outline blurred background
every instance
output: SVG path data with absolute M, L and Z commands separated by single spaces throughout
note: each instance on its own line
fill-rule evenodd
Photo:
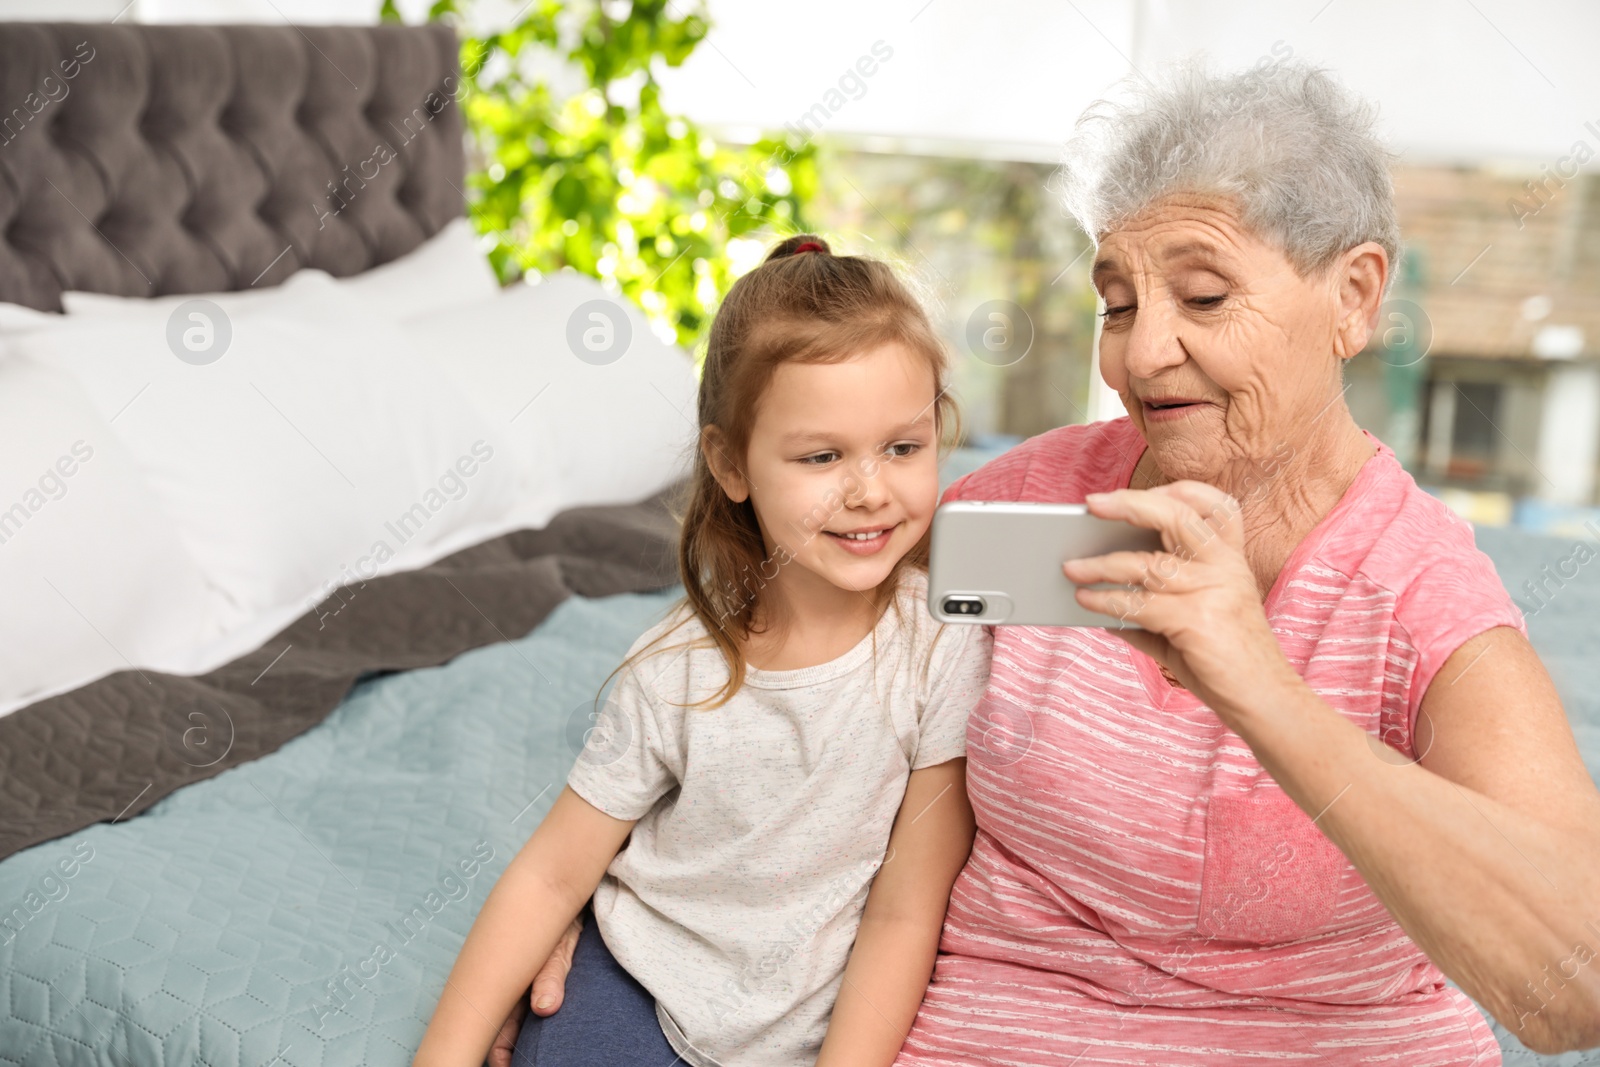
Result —
M 918 279 L 953 347 L 970 446 L 997 448 L 1054 426 L 1122 414 L 1093 369 L 1096 300 L 1087 278 L 1089 244 L 1047 191 L 1057 151 L 1082 109 L 1118 79 L 1200 50 L 1227 68 L 1308 58 L 1381 106 L 1381 127 L 1391 146 L 1406 251 L 1376 339 L 1348 370 L 1348 400 L 1358 420 L 1392 447 L 1420 482 L 1478 525 L 1600 539 L 1600 162 L 1600 68 L 1589 53 L 1600 38 L 1600 5 L 1589 2 L 1306 0 L 811 0 L 802 7 L 750 0 L 132 0 L 0 0 L 0 18 L 296 22 L 453 21 L 463 37 L 463 105 L 473 137 L 470 211 L 504 281 L 579 269 L 640 304 L 662 336 L 696 350 L 719 293 L 779 236 L 814 228 L 843 250 L 890 257 Z M 998 352 L 984 340 L 995 323 L 1014 334 Z

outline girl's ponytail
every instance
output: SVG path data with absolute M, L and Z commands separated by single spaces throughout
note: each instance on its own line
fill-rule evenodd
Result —
M 819 251 L 826 255 L 832 252 L 826 241 L 819 236 L 808 234 L 801 234 L 790 237 L 772 248 L 764 259 L 763 264 L 771 263 L 776 260 L 808 251 Z

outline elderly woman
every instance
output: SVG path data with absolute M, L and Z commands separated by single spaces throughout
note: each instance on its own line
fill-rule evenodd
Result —
M 1092 276 L 1105 305 L 1099 364 L 1129 417 L 1046 432 L 954 483 L 945 498 L 1086 503 L 1095 513 L 1161 531 L 1167 551 L 1066 562 L 1066 575 L 1086 607 L 1139 622 L 1141 631 L 996 627 L 992 675 L 968 733 L 968 789 L 978 828 L 974 849 L 952 892 L 935 973 L 897 1064 L 1155 1065 L 1284 1062 L 1487 1065 L 1501 1062 L 1492 1030 L 1447 974 L 1532 1049 L 1554 1051 L 1600 1044 L 1600 803 L 1521 618 L 1466 525 L 1417 487 L 1388 448 L 1356 425 L 1342 400 L 1342 367 L 1370 338 L 1400 245 L 1385 151 L 1371 133 L 1372 113 L 1319 71 L 1289 62 L 1224 78 L 1182 67 L 1170 83 L 1090 111 L 1068 149 L 1066 203 L 1098 245 Z M 562 959 L 554 958 L 534 987 L 558 1001 Z
M 997 627 L 991 681 L 968 731 L 968 788 L 979 832 L 953 892 L 933 979 L 897 1064 L 1231 1064 L 1266 1061 L 1450 1065 L 1501 1063 L 1491 1028 L 1448 976 L 1535 1051 L 1600 1044 L 1600 898 L 1600 796 L 1585 771 L 1559 701 L 1510 599 L 1464 523 L 1417 487 L 1388 448 L 1356 425 L 1342 400 L 1341 369 L 1370 339 L 1400 245 L 1385 152 L 1370 132 L 1372 113 L 1319 71 L 1285 64 L 1225 78 L 1184 67 L 1169 84 L 1090 111 L 1068 148 L 1063 185 L 1068 206 L 1098 246 L 1091 277 L 1105 304 L 1099 368 L 1129 417 L 1043 433 L 950 486 L 945 499 L 1086 502 L 1093 513 L 1161 531 L 1167 552 L 1115 554 L 1063 565 L 1078 591 L 1083 606 L 1138 622 L 1146 632 Z

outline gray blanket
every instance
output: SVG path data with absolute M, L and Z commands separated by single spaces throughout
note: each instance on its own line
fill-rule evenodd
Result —
M 322 721 L 361 676 L 440 664 L 469 649 L 526 635 L 571 593 L 593 597 L 663 588 L 675 582 L 674 525 L 668 507 L 677 486 L 637 504 L 578 508 L 562 512 L 543 530 L 514 532 L 466 549 L 417 571 L 385 576 L 339 590 L 260 648 L 196 678 L 129 669 L 0 717 L 0 858 L 93 824 L 130 818 L 180 788 L 266 754 Z

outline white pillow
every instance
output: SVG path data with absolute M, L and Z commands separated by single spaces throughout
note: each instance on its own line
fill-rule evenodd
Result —
M 62 321 L 85 317 L 137 313 L 169 313 L 181 304 L 196 300 L 210 301 L 229 313 L 279 299 L 286 293 L 306 284 L 318 284 L 335 279 L 324 271 L 308 268 L 295 272 L 280 285 L 231 291 L 178 294 L 156 297 L 131 297 L 84 291 L 67 290 L 62 293 L 62 302 L 66 315 Z
M 188 649 L 214 639 L 238 614 L 206 581 L 132 459 L 69 375 L 20 358 L 0 359 L 0 604 L 0 714 L 133 665 L 155 669 L 176 669 Z
M 329 279 L 311 278 L 201 324 L 177 323 L 180 329 L 211 329 L 213 342 L 231 332 L 227 347 L 216 361 L 199 365 L 179 359 L 168 342 L 174 313 L 149 300 L 120 315 L 100 315 L 12 339 L 13 351 L 73 374 L 127 447 L 203 572 L 250 614 L 290 604 L 305 609 L 338 585 L 424 564 L 499 528 L 521 507 L 545 505 L 516 497 L 515 458 L 503 435 L 416 353 L 401 330 Z
M 479 239 L 469 219 L 456 218 L 416 249 L 398 259 L 353 276 L 336 280 L 341 288 L 368 301 L 375 310 L 394 319 L 466 305 L 498 295 L 501 286 L 479 244 Z
M 555 486 L 560 508 L 637 501 L 686 474 L 695 438 L 696 377 L 687 353 L 656 338 L 639 310 L 586 277 L 563 271 L 537 284 L 509 286 L 491 300 L 405 319 L 406 332 L 439 372 L 480 405 L 492 423 L 509 434 L 528 478 L 522 492 Z M 623 320 L 629 335 L 625 348 L 620 341 Z M 586 339 L 602 351 L 585 348 Z
M 15 304 L 0 302 L 0 335 L 6 335 L 55 325 L 65 321 L 65 317 L 61 314 L 41 311 Z
M 210 300 L 228 313 L 274 299 L 282 292 L 331 279 L 340 289 L 367 302 L 375 312 L 395 318 L 454 307 L 494 296 L 500 287 L 492 268 L 478 246 L 478 238 L 468 218 L 456 218 L 412 251 L 395 260 L 359 274 L 336 280 L 322 270 L 306 269 L 295 272 L 281 286 L 147 298 L 74 291 L 62 293 L 63 308 L 71 315 L 122 313 L 130 309 L 170 311 L 182 303 L 196 299 Z

